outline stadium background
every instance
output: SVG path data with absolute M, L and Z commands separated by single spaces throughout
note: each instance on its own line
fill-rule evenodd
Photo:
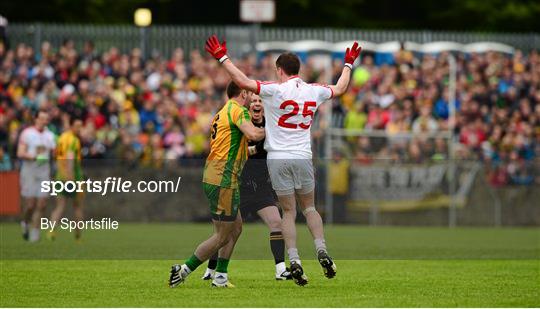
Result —
M 223 101 L 223 90 L 229 78 L 202 52 L 201 43 L 210 32 L 227 38 L 232 55 L 247 73 L 261 80 L 272 79 L 272 63 L 278 53 L 286 49 L 297 51 L 305 64 L 301 75 L 309 82 L 331 83 L 336 80 L 344 47 L 354 38 L 362 38 L 364 48 L 361 63 L 353 75 L 353 84 L 346 95 L 329 103 L 318 115 L 313 126 L 315 159 L 318 169 L 318 206 L 328 221 L 371 224 L 440 225 L 538 225 L 540 211 L 534 204 L 538 197 L 538 147 L 540 110 L 538 84 L 538 54 L 534 48 L 539 40 L 539 34 L 476 33 L 425 31 L 391 31 L 245 27 L 241 26 L 152 26 L 147 29 L 120 25 L 73 25 L 25 23 L 8 25 L 5 32 L 11 48 L 2 50 L 2 136 L 5 160 L 12 161 L 11 168 L 16 168 L 15 147 L 19 132 L 31 122 L 31 112 L 41 108 L 49 109 L 53 116 L 50 129 L 57 134 L 61 133 L 63 114 L 79 115 L 85 119 L 82 141 L 86 176 L 93 179 L 113 176 L 128 179 L 174 179 L 181 175 L 184 181 L 180 194 L 111 194 L 103 198 L 87 194 L 87 212 L 92 218 L 107 215 L 128 221 L 191 221 L 206 220 L 199 180 L 204 157 L 208 149 L 209 119 Z M 457 61 L 456 126 L 451 128 L 448 57 L 451 53 Z M 443 170 L 435 183 L 396 183 L 400 173 L 406 179 L 425 176 L 438 167 Z M 371 178 L 382 169 L 381 183 L 361 183 L 362 175 Z M 411 188 L 425 193 L 412 196 L 405 194 Z M 254 41 L 258 52 L 250 53 Z M 328 170 L 337 171 L 327 178 Z

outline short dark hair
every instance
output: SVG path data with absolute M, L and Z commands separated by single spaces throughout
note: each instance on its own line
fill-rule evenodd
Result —
M 229 99 L 236 97 L 241 93 L 242 89 L 233 81 L 231 81 L 228 85 L 226 91 L 227 95 Z
M 295 54 L 290 52 L 285 52 L 287 53 L 283 53 L 277 58 L 276 62 L 276 66 L 277 68 L 281 68 L 287 75 L 296 75 L 299 73 L 300 65 L 300 61 L 299 57 Z
M 34 120 L 38 118 L 41 113 L 45 113 L 45 114 L 49 115 L 49 112 L 47 110 L 43 109 L 32 110 L 32 115 Z

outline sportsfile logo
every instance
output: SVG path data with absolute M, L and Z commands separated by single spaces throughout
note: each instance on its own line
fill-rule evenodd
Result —
M 181 181 L 181 177 L 177 178 L 176 182 L 171 180 L 149 181 L 143 181 L 133 182 L 128 180 L 124 180 L 120 177 L 108 177 L 104 180 L 91 180 L 91 179 L 76 181 L 59 181 L 61 180 L 45 181 L 41 181 L 41 193 L 48 193 L 52 196 L 56 196 L 60 193 L 81 193 L 85 192 L 90 193 L 99 193 L 103 196 L 109 193 L 133 193 L 137 192 L 142 193 L 177 193 Z

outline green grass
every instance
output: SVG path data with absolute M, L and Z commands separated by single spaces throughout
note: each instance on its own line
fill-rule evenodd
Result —
M 95 231 L 84 234 L 84 244 L 76 245 L 69 233 L 61 233 L 57 241 L 31 244 L 22 241 L 16 224 L 0 224 L 0 307 L 259 307 L 510 307 L 540 307 L 540 247 L 539 228 L 507 229 L 477 228 L 373 228 L 349 226 L 336 226 L 327 228 L 327 240 L 331 254 L 337 259 L 338 276 L 331 280 L 324 278 L 319 265 L 314 260 L 313 245 L 304 226 L 299 227 L 300 251 L 310 283 L 305 287 L 297 287 L 291 282 L 278 282 L 273 279 L 273 267 L 267 241 L 268 235 L 264 225 L 247 224 L 229 268 L 231 280 L 238 287 L 234 289 L 211 289 L 208 282 L 200 280 L 204 267 L 199 268 L 184 285 L 172 290 L 166 286 L 170 264 L 184 259 L 191 254 L 196 244 L 207 237 L 212 228 L 207 224 L 121 224 L 119 231 Z
M 347 225 L 349 226 L 330 226 L 325 229 L 327 243 L 334 258 L 359 260 L 372 259 L 536 259 L 540 256 L 540 228 L 462 228 L 450 229 L 442 227 L 365 227 Z M 207 238 L 212 231 L 211 224 L 144 224 L 120 223 L 119 230 L 99 231 L 87 231 L 83 236 L 85 243 L 81 246 L 74 246 L 72 237 L 69 233 L 61 231 L 58 240 L 52 243 L 45 241 L 32 245 L 21 240 L 19 225 L 2 223 L 0 227 L 0 259 L 169 259 L 184 258 L 192 253 L 196 245 Z M 270 259 L 268 239 L 268 230 L 261 224 L 245 224 L 239 241 L 235 250 L 234 259 Z M 301 255 L 305 258 L 314 258 L 314 247 L 308 229 L 303 225 L 299 225 L 297 229 L 299 238 L 298 245 Z

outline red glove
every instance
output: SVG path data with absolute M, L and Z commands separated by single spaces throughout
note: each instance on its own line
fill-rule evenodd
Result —
M 345 54 L 345 66 L 348 66 L 351 70 L 355 60 L 357 59 L 360 53 L 361 49 L 362 48 L 358 46 L 358 42 L 355 41 L 352 47 L 353 48 L 347 48 Z
M 226 43 L 225 39 L 221 44 L 219 41 L 216 35 L 212 35 L 207 39 L 205 48 L 208 53 L 209 53 L 216 59 L 221 63 L 228 59 L 227 52 Z

